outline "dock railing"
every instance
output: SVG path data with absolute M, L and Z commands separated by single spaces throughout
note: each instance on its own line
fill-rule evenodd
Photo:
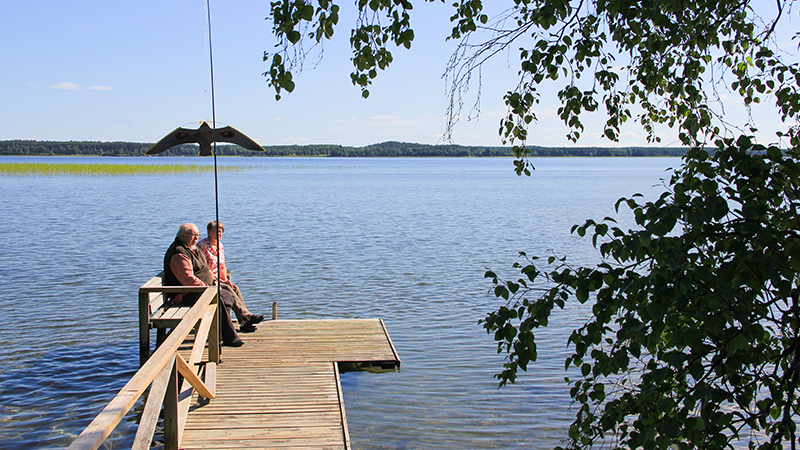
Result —
M 144 289 L 150 289 L 154 292 L 201 292 L 201 296 L 183 319 L 170 333 L 138 371 L 102 411 L 76 439 L 67 450 L 98 449 L 150 386 L 150 388 L 132 448 L 145 450 L 150 448 L 155 429 L 163 406 L 164 450 L 178 449 L 192 396 L 192 389 L 196 390 L 202 398 L 214 399 L 216 386 L 216 367 L 220 360 L 217 287 L 152 286 Z M 194 343 L 188 362 L 177 351 L 194 329 Z M 208 346 L 208 361 L 201 365 L 206 342 Z M 183 383 L 178 387 L 178 374 L 183 375 Z

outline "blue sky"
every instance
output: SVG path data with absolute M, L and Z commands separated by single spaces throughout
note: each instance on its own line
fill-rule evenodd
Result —
M 205 0 L 139 0 L 132 2 L 88 0 L 5 0 L 0 7 L 0 66 L 3 74 L 0 86 L 0 139 L 79 140 L 155 142 L 177 126 L 197 127 L 199 120 L 211 120 L 210 80 Z M 231 125 L 264 145 L 307 144 L 337 144 L 359 146 L 391 140 L 436 144 L 445 131 L 446 85 L 442 75 L 455 43 L 445 41 L 449 28 L 450 3 L 417 3 L 411 19 L 417 36 L 410 51 L 395 49 L 395 62 L 377 78 L 366 101 L 350 80 L 349 28 L 356 22 L 351 1 L 341 2 L 343 13 L 333 41 L 325 43 L 322 60 L 312 52 L 302 73 L 296 76 L 297 89 L 277 102 L 263 75 L 269 65 L 262 61 L 263 52 L 272 50 L 274 42 L 268 20 L 269 2 L 250 0 L 211 1 L 217 126 Z M 481 113 L 478 120 L 458 122 L 452 138 L 462 145 L 502 145 L 498 130 L 500 119 L 506 112 L 501 95 L 516 86 L 518 61 L 516 51 L 496 57 L 482 72 Z M 557 103 L 554 92 L 545 95 L 538 111 L 539 122 L 531 126 L 531 145 L 571 146 L 565 137 L 568 130 L 556 117 Z M 578 146 L 625 146 L 646 145 L 644 133 L 634 125 L 624 127 L 621 142 L 612 144 L 601 138 L 601 115 L 587 119 L 587 129 Z M 726 111 L 735 123 L 744 120 L 734 105 Z M 674 134 L 663 132 L 663 143 L 675 145 Z M 756 118 L 770 119 L 776 115 L 767 107 L 765 115 L 757 111 Z M 477 92 L 474 88 L 466 98 L 468 110 Z M 766 130 L 773 130 L 777 123 L 759 124 Z

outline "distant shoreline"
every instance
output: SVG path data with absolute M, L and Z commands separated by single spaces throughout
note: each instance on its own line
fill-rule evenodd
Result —
M 296 157 L 514 157 L 512 147 L 466 146 L 451 144 L 430 145 L 391 141 L 362 147 L 352 147 L 326 144 L 316 145 L 264 146 L 265 152 L 253 152 L 234 145 L 217 145 L 218 156 Z M 153 143 L 77 141 L 51 141 L 11 140 L 0 142 L 0 156 L 121 156 L 130 157 L 143 156 Z M 527 146 L 531 156 L 630 157 L 684 156 L 686 148 L 662 147 L 549 147 Z M 197 156 L 197 145 L 180 145 L 154 157 L 167 156 Z

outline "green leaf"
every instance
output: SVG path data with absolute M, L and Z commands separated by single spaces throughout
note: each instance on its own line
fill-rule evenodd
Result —
M 496 297 L 501 297 L 507 300 L 508 300 L 509 296 L 509 292 L 507 288 L 502 285 L 499 285 L 495 286 L 494 291 Z
M 309 21 L 313 20 L 314 10 L 313 6 L 307 4 L 303 7 L 301 17 L 304 20 Z

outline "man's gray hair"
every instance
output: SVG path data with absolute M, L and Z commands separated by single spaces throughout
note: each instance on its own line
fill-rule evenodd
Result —
M 183 235 L 188 235 L 192 234 L 193 228 L 193 224 L 189 223 L 186 223 L 180 226 L 176 236 L 179 237 Z

